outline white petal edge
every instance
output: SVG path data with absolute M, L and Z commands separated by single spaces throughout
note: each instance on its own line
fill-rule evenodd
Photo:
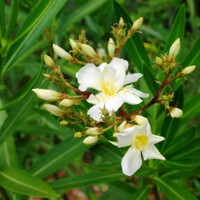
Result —
M 128 85 L 127 84 L 135 82 L 140 79 L 143 75 L 140 73 L 133 73 L 135 74 L 128 73 L 125 78 L 125 80 L 124 85 Z
M 125 175 L 130 176 L 134 174 L 141 166 L 142 165 L 142 161 L 141 152 L 139 151 L 135 151 L 133 147 L 131 146 L 126 153 L 122 159 L 121 164 L 122 170 Z
M 165 157 L 160 154 L 160 153 L 154 145 L 150 144 L 149 144 L 147 148 L 142 151 L 142 153 L 144 160 L 151 159 L 156 159 L 165 160 Z
M 127 133 L 122 133 L 124 132 L 116 134 L 114 135 L 117 137 L 118 141 L 118 147 L 125 147 L 130 146 L 133 138 L 134 134 L 133 132 Z
M 79 85 L 79 89 L 82 91 L 86 91 L 88 87 L 89 88 L 92 88 L 98 90 L 100 90 L 99 83 L 102 79 L 102 76 L 100 70 L 93 64 L 89 64 L 91 63 L 87 64 L 83 67 L 76 73 L 76 77 L 78 81 Z

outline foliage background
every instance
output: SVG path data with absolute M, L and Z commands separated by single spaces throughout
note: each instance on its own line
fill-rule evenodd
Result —
M 0 50 L 1 54 L 0 61 L 0 152 L 0 199 L 34 199 L 26 196 L 37 196 L 52 199 L 64 199 L 64 196 L 73 199 L 77 198 L 102 199 L 200 199 L 199 174 L 200 170 L 199 155 L 199 144 L 200 140 L 199 131 L 200 93 L 199 83 L 200 47 L 199 29 L 200 23 L 199 2 L 194 0 L 183 1 L 161 0 L 139 1 L 118 1 L 120 4 L 110 0 L 87 1 L 81 0 L 51 0 L 47 1 L 25 0 L 14 0 L 10 1 L 0 0 L 0 35 L 1 43 Z M 142 43 L 133 38 L 133 43 L 129 43 L 122 53 L 124 58 L 130 60 L 131 70 L 136 71 L 141 71 L 146 74 L 145 81 L 154 76 L 158 78 L 162 76 L 153 65 L 153 58 L 167 51 L 170 45 L 177 37 L 181 37 L 182 44 L 181 53 L 178 59 L 182 67 L 193 64 L 197 65 L 197 70 L 184 83 L 184 87 L 179 87 L 183 82 L 178 82 L 172 87 L 177 90 L 176 94 L 179 104 L 183 106 L 184 116 L 181 120 L 167 118 L 158 106 L 154 106 L 147 114 L 151 119 L 154 133 L 161 132 L 166 138 L 166 142 L 158 147 L 168 160 L 164 162 L 156 161 L 145 163 L 135 176 L 128 178 L 121 173 L 120 162 L 124 151 L 103 144 L 99 144 L 89 149 L 79 141 L 73 138 L 73 133 L 80 127 L 65 128 L 60 126 L 57 119 L 41 109 L 42 102 L 30 91 L 34 87 L 40 87 L 45 88 L 49 87 L 49 83 L 43 80 L 42 74 L 49 71 L 43 65 L 41 55 L 48 54 L 53 57 L 52 44 L 55 43 L 69 50 L 69 38 L 76 39 L 82 27 L 86 28 L 88 37 L 94 47 L 105 47 L 110 36 L 111 27 L 121 15 L 130 23 L 128 14 L 132 20 L 144 16 L 144 24 L 141 29 L 143 33 L 138 37 L 143 40 L 151 62 L 146 57 Z M 79 68 L 58 60 L 66 77 L 71 78 Z M 155 90 L 156 85 L 152 82 L 151 90 Z M 149 67 L 144 67 L 143 62 L 150 63 Z M 145 87 L 150 90 L 143 82 L 139 87 Z M 83 197 L 75 197 L 79 194 Z M 127 14 L 121 6 L 126 9 Z M 58 192 L 61 196 L 57 197 Z

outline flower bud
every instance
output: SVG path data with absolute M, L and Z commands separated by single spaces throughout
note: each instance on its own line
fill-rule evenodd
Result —
M 77 49 L 78 47 L 76 43 L 73 39 L 69 39 L 70 44 L 72 48 L 73 49 Z
M 144 125 L 146 123 L 147 119 L 144 117 L 140 115 L 135 115 L 134 117 L 134 121 L 140 126 Z
M 135 20 L 132 26 L 132 28 L 135 32 L 138 28 L 139 29 L 143 22 L 143 17 L 138 18 L 140 19 Z
M 48 101 L 56 101 L 62 99 L 63 95 L 63 94 L 56 91 L 47 89 L 42 89 L 36 88 L 31 90 L 34 92 L 35 92 L 36 95 L 41 99 Z
M 74 135 L 75 138 L 81 138 L 84 134 L 81 132 L 76 132 Z
M 43 107 L 49 112 L 54 115 L 59 117 L 63 117 L 63 113 L 64 115 L 63 110 L 56 106 L 51 104 L 44 104 Z
M 87 136 L 83 141 L 83 143 L 87 145 L 91 145 L 97 142 L 98 140 L 98 136 Z
M 179 52 L 180 50 L 180 38 L 179 38 L 174 41 L 174 42 L 171 46 L 169 52 L 169 58 L 172 59 L 170 58 L 175 58 Z
M 53 47 L 55 54 L 64 59 L 68 61 L 72 61 L 73 59 L 73 57 L 67 52 L 63 49 L 57 45 L 53 44 Z
M 97 56 L 97 55 L 93 48 L 90 46 L 86 44 L 82 44 L 81 47 L 82 47 L 82 51 L 87 55 L 93 58 Z
M 171 117 L 174 118 L 180 118 L 183 114 L 182 110 L 178 108 L 174 107 L 172 107 L 169 109 Z
M 108 42 L 108 53 L 111 58 L 114 57 L 115 49 L 116 48 L 114 40 L 111 38 L 110 38 Z
M 87 135 L 96 136 L 100 135 L 104 132 L 103 131 L 102 129 L 97 127 L 92 127 L 94 128 L 89 128 L 86 132 Z
M 186 75 L 190 74 L 195 70 L 196 66 L 194 65 L 190 66 L 189 66 L 185 68 L 181 71 L 181 73 L 183 76 Z
M 119 24 L 122 28 L 124 25 L 124 21 L 122 17 L 120 17 Z
M 160 57 L 156 57 L 155 59 L 155 63 L 158 65 L 162 65 L 163 62 L 161 58 Z
M 45 79 L 50 80 L 51 79 L 51 75 L 49 74 L 43 74 L 45 78 Z
M 74 101 L 70 99 L 63 99 L 59 104 L 60 106 L 69 107 L 73 105 L 74 103 Z
M 50 56 L 46 55 L 44 55 L 44 61 L 47 66 L 51 67 L 55 66 L 54 62 Z
M 106 53 L 104 48 L 98 48 L 97 51 L 97 53 L 101 58 L 106 57 Z
M 69 122 L 65 120 L 63 120 L 59 122 L 61 126 L 65 126 L 69 124 Z

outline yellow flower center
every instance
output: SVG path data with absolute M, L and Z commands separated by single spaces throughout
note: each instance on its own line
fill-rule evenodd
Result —
M 103 81 L 105 82 L 100 83 L 100 85 L 102 92 L 109 96 L 112 96 L 116 94 L 116 90 L 114 86 L 109 82 L 107 81 Z
M 149 139 L 147 135 L 145 134 L 141 134 L 139 135 L 134 137 L 133 141 L 132 142 L 132 143 L 136 150 L 140 150 L 144 149 L 147 145 L 148 143 L 148 139 Z

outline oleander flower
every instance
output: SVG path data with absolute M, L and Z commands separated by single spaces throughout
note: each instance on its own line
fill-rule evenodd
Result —
M 140 91 L 136 89 L 131 85 L 126 85 L 135 82 L 142 77 L 142 73 L 138 73 L 130 74 L 131 73 L 126 74 L 126 70 L 128 69 L 128 62 L 125 60 L 117 58 L 113 58 L 110 63 L 102 63 L 97 67 L 92 63 L 87 64 L 77 72 L 76 76 L 78 80 L 80 90 L 85 91 L 89 88 L 95 89 L 100 93 L 96 94 L 91 94 L 87 100 L 90 103 L 95 105 L 88 110 L 88 114 L 96 121 L 100 121 L 102 116 L 101 111 L 105 107 L 109 113 L 116 111 L 121 107 L 123 103 L 128 103 L 133 105 L 141 103 L 142 101 L 140 97 L 145 98 L 149 96 L 149 95 Z
M 128 176 L 130 176 L 133 174 L 141 167 L 142 163 L 142 155 L 144 160 L 151 159 L 158 159 L 165 160 L 165 159 L 160 153 L 154 145 L 159 142 L 163 141 L 165 139 L 161 136 L 153 135 L 151 131 L 151 128 L 149 123 L 147 119 L 146 122 L 141 126 L 137 125 L 131 126 L 127 126 L 126 120 L 118 127 L 119 133 L 117 133 L 113 134 L 117 137 L 118 141 L 118 147 L 125 147 L 130 146 L 128 150 L 122 159 L 121 164 L 123 173 Z

